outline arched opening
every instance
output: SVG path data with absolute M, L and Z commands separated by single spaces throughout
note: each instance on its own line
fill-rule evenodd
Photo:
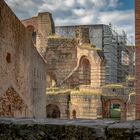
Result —
M 9 53 L 7 53 L 6 59 L 7 63 L 11 63 L 11 54 Z
M 54 74 L 50 73 L 48 74 L 47 75 L 47 87 L 49 88 L 57 86 L 56 85 L 56 79 Z
M 117 119 L 121 119 L 125 120 L 126 118 L 126 112 L 127 114 L 126 106 L 125 102 L 119 99 L 109 99 L 104 101 L 103 102 L 103 118 L 108 118 Z
M 80 61 L 79 72 L 79 78 L 80 84 L 89 85 L 91 82 L 91 66 L 89 61 L 86 57 L 82 57 Z
M 121 119 L 121 106 L 122 105 L 115 103 L 111 105 L 110 112 L 110 118 L 117 119 Z
M 72 114 L 72 118 L 75 119 L 76 119 L 76 110 L 73 110 Z
M 36 43 L 36 38 L 37 34 L 34 26 L 30 25 L 28 25 L 27 28 L 28 31 L 32 32 L 32 40 L 35 45 Z
M 49 104 L 48 106 L 47 104 L 46 110 L 46 114 L 47 118 L 60 118 L 60 110 L 58 106 L 57 105 Z

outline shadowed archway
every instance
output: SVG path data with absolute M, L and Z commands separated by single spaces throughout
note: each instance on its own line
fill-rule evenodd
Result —
M 48 106 L 47 104 L 46 111 L 46 117 L 49 118 L 60 118 L 60 110 L 58 106 L 53 104 L 49 104 Z
M 87 85 L 89 85 L 91 82 L 91 65 L 89 60 L 84 56 L 83 57 L 82 56 L 80 60 L 79 71 L 79 78 L 80 84 Z

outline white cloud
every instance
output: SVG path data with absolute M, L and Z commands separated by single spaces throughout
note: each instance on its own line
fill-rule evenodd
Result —
M 112 23 L 113 27 L 113 29 L 114 27 L 116 31 L 121 34 L 123 29 L 127 34 L 128 40 L 132 41 L 132 36 L 133 38 L 133 44 L 134 42 L 134 27 L 135 29 L 134 24 L 134 11 L 132 10 L 127 10 L 125 11 L 116 11 L 108 12 L 110 11 L 106 12 L 101 12 L 99 18 L 98 23 L 109 24 L 107 23 Z M 129 41 L 128 43 L 130 43 Z
M 121 29 L 125 30 L 128 35 L 128 39 L 129 38 L 134 35 L 134 11 L 132 10 L 117 10 L 117 6 L 118 7 L 123 3 L 120 3 L 120 0 L 100 0 L 102 1 L 96 0 L 5 0 L 17 15 L 18 17 L 22 19 L 29 18 L 33 16 L 36 16 L 38 12 L 41 12 L 48 11 L 52 13 L 55 21 L 56 26 L 57 25 L 66 25 L 93 24 L 108 24 L 111 22 L 114 28 L 120 32 Z

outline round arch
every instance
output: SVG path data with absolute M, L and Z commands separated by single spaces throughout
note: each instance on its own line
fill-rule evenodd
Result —
M 26 27 L 28 31 L 32 33 L 32 40 L 35 45 L 36 43 L 36 39 L 37 33 L 35 27 L 33 25 L 29 25 Z
M 79 78 L 80 84 L 87 85 L 89 85 L 91 82 L 91 66 L 90 62 L 87 58 L 86 56 L 82 56 L 80 60 L 79 67 Z
M 60 118 L 61 113 L 59 107 L 58 106 L 53 104 L 50 104 L 46 106 L 46 117 L 49 118 Z
M 126 119 L 126 115 L 127 109 L 126 111 L 126 106 L 125 102 L 120 99 L 116 98 L 112 98 L 114 99 L 108 99 L 108 100 L 103 102 L 103 118 L 114 118 L 121 119 L 125 120 Z

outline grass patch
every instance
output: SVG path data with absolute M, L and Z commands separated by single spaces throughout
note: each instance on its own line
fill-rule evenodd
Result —
M 47 90 L 46 94 L 50 94 L 54 95 L 59 94 L 68 94 L 66 93 L 70 94 L 85 95 L 102 95 L 102 93 L 100 89 L 82 89 L 78 90 L 72 89 L 63 89 L 59 88 L 55 87 L 57 88 L 47 88 Z
M 69 89 L 63 89 L 56 87 L 52 87 L 54 88 L 47 88 L 46 93 L 46 94 L 50 94 L 54 95 L 59 94 L 64 94 L 65 93 L 66 94 L 71 92 L 71 90 Z
M 83 89 L 79 90 L 73 90 L 72 89 L 71 94 L 78 94 L 76 95 L 81 94 L 84 95 L 82 94 L 87 95 L 85 94 L 90 95 L 101 95 L 101 90 L 97 89 Z
M 90 50 L 94 50 L 92 51 L 96 50 L 100 50 L 98 47 L 97 49 L 95 45 L 88 44 L 84 44 L 80 46 L 80 48 Z
M 111 88 L 120 89 L 124 89 L 124 86 L 121 84 L 108 84 L 104 86 L 101 87 L 104 88 Z
M 126 77 L 126 80 L 129 81 L 134 81 L 135 79 L 135 77 L 131 75 L 130 75 Z

